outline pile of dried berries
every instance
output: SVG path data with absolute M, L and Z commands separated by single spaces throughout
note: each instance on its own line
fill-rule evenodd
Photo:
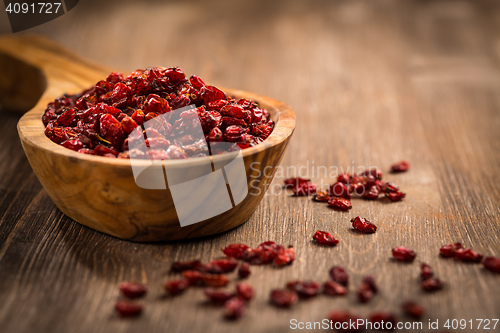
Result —
M 42 119 L 45 126 L 45 135 L 58 144 L 81 153 L 121 158 L 179 159 L 202 156 L 251 147 L 265 140 L 272 132 L 274 125 L 267 110 L 260 108 L 256 102 L 246 99 L 233 99 L 216 87 L 205 84 L 198 76 L 194 75 L 187 79 L 183 71 L 178 67 L 166 68 L 156 67 L 136 70 L 126 77 L 119 73 L 113 73 L 87 90 L 75 95 L 64 95 L 49 103 Z M 139 139 L 144 140 L 149 149 L 134 149 Z M 231 144 L 214 144 L 223 141 Z M 172 112 L 182 107 L 182 112 Z M 134 130 L 141 125 L 141 131 Z M 201 127 L 203 134 L 197 129 Z
M 351 175 L 347 173 L 342 174 L 337 177 L 337 182 L 331 185 L 328 191 L 321 191 L 317 192 L 317 186 L 308 179 L 302 178 L 289 178 L 284 180 L 284 188 L 291 189 L 294 196 L 307 196 L 314 195 L 313 200 L 317 202 L 327 202 L 328 206 L 336 210 L 347 211 L 352 208 L 351 200 L 353 196 L 368 200 L 376 200 L 383 194 L 390 200 L 394 202 L 402 200 L 407 195 L 403 192 L 401 192 L 396 184 L 382 181 L 382 171 L 378 169 L 370 169 L 355 175 Z M 409 163 L 404 160 L 392 166 L 392 172 L 401 172 L 409 169 Z M 394 166 L 399 165 L 399 169 Z

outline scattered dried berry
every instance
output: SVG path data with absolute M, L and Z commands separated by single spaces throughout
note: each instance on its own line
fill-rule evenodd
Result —
M 317 189 L 316 185 L 311 183 L 302 183 L 292 189 L 294 197 L 295 196 L 307 196 L 312 195 L 316 193 Z
M 336 184 L 331 185 L 329 194 L 333 197 L 341 197 L 350 200 L 351 198 L 352 197 L 348 188 L 345 184 L 341 182 L 334 183 Z
M 295 251 L 293 247 L 289 245 L 289 249 L 285 249 L 282 247 L 275 251 L 274 257 L 274 261 L 277 266 L 281 266 L 290 265 L 295 259 Z
M 223 287 L 227 285 L 229 281 L 227 277 L 223 275 L 219 274 L 202 274 L 201 279 L 202 283 L 206 286 L 213 287 Z
M 246 309 L 246 301 L 238 297 L 233 297 L 224 303 L 223 314 L 226 319 L 228 319 L 232 320 L 240 318 L 244 313 Z
M 363 278 L 362 283 L 363 283 L 369 286 L 373 293 L 377 293 L 378 291 L 378 287 L 375 280 L 375 277 L 371 275 L 367 275 Z
M 408 170 L 409 170 L 410 166 L 409 162 L 403 160 L 396 163 L 391 166 L 391 171 L 394 173 L 404 172 Z
M 116 302 L 115 307 L 116 310 L 121 317 L 135 317 L 141 314 L 143 309 L 143 308 L 142 304 L 136 302 L 132 302 L 127 300 L 121 300 Z
M 336 246 L 339 242 L 339 240 L 333 237 L 330 233 L 323 231 L 316 231 L 315 235 L 313 237 L 314 240 L 321 245 L 328 246 Z
M 338 197 L 331 197 L 328 201 L 329 208 L 330 207 L 336 209 L 336 210 L 347 211 L 352 208 L 351 202 L 348 200 L 344 198 Z
M 201 270 L 205 269 L 203 263 L 199 260 L 191 260 L 193 261 L 177 262 L 173 262 L 170 268 L 171 272 L 175 272 L 177 273 L 182 272 L 186 270 Z
M 433 277 L 434 274 L 432 269 L 431 266 L 425 263 L 423 263 L 422 262 L 421 267 L 420 277 L 422 281 Z
M 440 255 L 445 258 L 454 257 L 455 251 L 459 249 L 462 249 L 463 247 L 461 243 L 452 243 L 454 244 L 445 245 L 440 248 Z
M 224 290 L 220 290 L 212 288 L 207 288 L 203 291 L 210 302 L 218 304 L 223 304 L 227 301 L 235 296 L 236 295 L 232 292 Z
M 468 262 L 479 263 L 483 260 L 483 255 L 476 252 L 470 249 L 469 249 L 459 248 L 461 249 L 456 249 L 454 255 L 455 259 L 465 262 Z
M 345 295 L 348 293 L 348 289 L 343 285 L 334 281 L 326 281 L 323 285 L 323 289 L 325 294 L 332 296 L 340 296 Z
M 369 321 L 373 323 L 378 323 L 379 327 L 381 327 L 381 330 L 389 331 L 397 329 L 396 328 L 397 320 L 394 314 L 387 312 L 383 311 L 379 311 L 379 312 L 372 313 L 370 316 Z
M 364 323 L 360 319 L 362 318 L 346 311 L 333 311 L 328 314 L 328 318 L 332 323 L 334 328 L 336 328 L 338 332 L 345 333 L 355 333 L 362 332 L 365 328 L 363 324 L 358 325 L 358 323 Z
M 248 301 L 251 300 L 254 296 L 254 290 L 250 284 L 243 282 L 241 282 L 236 285 L 236 292 L 239 297 L 243 299 Z
M 136 282 L 122 282 L 119 287 L 120 290 L 122 294 L 126 297 L 131 299 L 143 297 L 147 292 L 147 288 L 143 284 Z
M 424 307 L 417 303 L 413 301 L 407 301 L 402 304 L 402 309 L 405 314 L 414 319 L 418 320 L 422 319 L 423 315 L 424 315 L 425 311 Z
M 170 295 L 175 296 L 173 295 L 178 295 L 185 291 L 190 285 L 188 280 L 183 278 L 182 279 L 170 280 L 165 282 L 163 286 L 164 286 L 164 288 L 168 293 Z
M 395 192 L 390 192 L 385 194 L 386 198 L 387 196 L 391 201 L 395 202 L 400 201 L 404 198 L 405 198 L 406 194 L 402 192 L 397 191 Z
M 406 262 L 411 262 L 415 259 L 416 255 L 416 253 L 412 250 L 408 248 L 403 246 L 398 246 L 400 247 L 395 248 L 392 250 L 392 254 L 395 260 Z
M 329 270 L 329 274 L 332 280 L 342 285 L 347 287 L 348 286 L 349 278 L 347 273 L 344 268 L 343 268 L 339 266 L 334 266 Z
M 287 283 L 287 288 L 291 290 L 296 292 L 300 297 L 305 298 L 309 298 L 317 296 L 319 293 L 321 288 L 320 284 L 314 281 L 302 281 L 296 280 L 298 281 L 292 281 Z
M 213 260 L 206 266 L 205 271 L 209 273 L 216 274 L 220 274 L 229 273 L 235 270 L 238 265 L 238 263 L 235 259 L 231 258 L 221 258 L 223 259 L 219 259 Z
M 292 291 L 283 289 L 275 289 L 271 291 L 270 296 L 270 300 L 271 304 L 272 304 L 279 307 L 290 307 L 297 303 L 298 301 L 298 297 L 296 293 Z
M 200 271 L 191 270 L 187 270 L 182 272 L 182 277 L 186 279 L 188 282 L 190 286 L 194 286 L 200 284 L 202 280 L 202 273 L 198 272 Z
M 250 266 L 248 263 L 242 263 L 239 268 L 238 270 L 238 274 L 239 278 L 243 279 L 248 277 L 251 273 Z
M 361 283 L 357 291 L 358 300 L 363 303 L 365 303 L 369 301 L 373 298 L 374 294 L 373 290 L 372 289 L 369 285 L 365 283 Z
M 443 284 L 439 279 L 435 278 L 431 278 L 426 280 L 421 283 L 421 287 L 424 291 L 429 292 L 433 292 L 442 289 L 444 285 Z
M 329 198 L 330 198 L 327 191 L 319 191 L 313 198 L 314 201 L 319 202 L 328 202 Z
M 244 244 L 240 244 L 236 243 L 238 244 L 231 244 L 226 247 L 222 250 L 225 255 L 236 259 L 242 259 L 243 257 L 244 252 L 250 247 Z
M 302 184 L 311 182 L 310 181 L 310 179 L 306 179 L 297 177 L 295 178 L 289 178 L 284 180 L 285 188 L 289 188 L 291 189 L 297 187 Z
M 377 229 L 377 228 L 374 224 L 362 217 L 357 217 L 352 219 L 351 221 L 354 229 L 362 233 L 368 234 L 371 233 L 375 233 Z
M 500 273 L 500 258 L 494 257 L 487 257 L 483 259 L 482 264 L 484 267 L 484 268 L 489 270 L 492 272 L 496 273 Z

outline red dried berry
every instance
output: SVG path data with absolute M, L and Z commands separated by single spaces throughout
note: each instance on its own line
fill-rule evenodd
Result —
M 296 280 L 298 281 L 291 281 L 286 284 L 287 288 L 291 290 L 296 292 L 299 296 L 305 298 L 309 298 L 317 296 L 319 293 L 321 288 L 320 284 L 314 281 L 302 281 Z
M 352 196 L 351 195 L 349 190 L 345 184 L 341 182 L 338 182 L 330 186 L 330 195 L 334 197 L 341 197 L 347 199 L 351 199 Z
M 214 287 L 223 287 L 227 285 L 229 281 L 227 277 L 223 275 L 219 274 L 202 274 L 201 279 L 202 283 L 207 286 Z
M 147 292 L 147 288 L 143 284 L 136 282 L 122 282 L 119 287 L 121 293 L 126 297 L 131 299 L 143 297 Z
M 392 254 L 395 260 L 406 262 L 411 262 L 415 259 L 416 255 L 416 253 L 412 250 L 408 248 L 403 246 L 398 246 L 400 247 L 397 247 L 392 250 Z
M 175 272 L 178 273 L 182 272 L 186 270 L 203 270 L 205 266 L 200 260 L 191 260 L 193 261 L 177 262 L 173 262 L 171 265 L 171 269 L 170 267 L 171 272 Z
M 337 178 L 337 182 L 344 183 L 344 184 L 348 184 L 350 181 L 350 175 L 347 173 L 342 173 L 344 174 L 340 174 Z
M 370 322 L 378 324 L 381 329 L 382 330 L 387 331 L 396 330 L 397 320 L 394 314 L 387 312 L 383 311 L 379 311 L 379 312 L 372 313 L 369 318 Z
M 431 278 L 426 280 L 421 283 L 421 287 L 424 291 L 429 292 L 433 292 L 442 289 L 444 285 L 443 284 L 439 279 L 435 278 Z
M 410 166 L 409 162 L 403 160 L 396 163 L 391 166 L 391 171 L 394 173 L 404 172 L 408 170 L 409 170 Z
M 362 233 L 368 234 L 371 233 L 375 233 L 377 229 L 377 228 L 374 224 L 362 217 L 358 217 L 351 219 L 352 225 L 354 229 Z
M 319 191 L 313 198 L 314 201 L 319 202 L 328 202 L 329 198 L 330 198 L 327 191 Z
M 206 267 L 205 271 L 209 273 L 218 274 L 222 274 L 229 273 L 235 270 L 238 265 L 238 263 L 235 259 L 231 258 L 224 258 L 220 259 L 212 260 Z
M 238 270 L 238 274 L 239 278 L 243 279 L 248 277 L 251 273 L 250 266 L 248 263 L 242 263 L 239 268 Z
M 237 295 L 243 299 L 248 301 L 252 299 L 254 296 L 254 290 L 250 284 L 243 282 L 241 282 L 236 285 L 236 291 Z
M 394 202 L 401 201 L 404 197 L 405 199 L 406 194 L 402 192 L 396 191 L 397 192 L 392 192 L 384 194 L 392 201 Z
M 235 296 L 236 295 L 232 292 L 222 290 L 218 290 L 213 288 L 207 288 L 203 291 L 210 302 L 218 304 L 222 304 L 224 303 Z
M 348 293 L 348 289 L 343 285 L 334 281 L 326 281 L 323 285 L 323 289 L 325 294 L 332 296 L 338 296 L 345 295 Z
M 290 307 L 297 303 L 298 301 L 298 297 L 296 293 L 292 291 L 280 289 L 275 289 L 271 291 L 270 296 L 270 300 L 271 304 L 272 304 L 279 307 Z
M 461 249 L 456 249 L 454 255 L 455 259 L 465 262 L 469 262 L 478 263 L 482 261 L 483 257 L 483 255 L 476 252 L 470 249 L 459 248 Z
M 374 178 L 375 179 L 382 179 L 383 174 L 381 170 L 376 168 L 371 168 L 373 169 L 366 170 L 357 174 L 358 177 L 368 177 L 370 176 Z
M 223 314 L 226 319 L 228 319 L 232 320 L 240 318 L 244 313 L 246 308 L 246 301 L 238 297 L 234 297 L 224 303 Z
M 244 244 L 240 244 L 236 243 L 237 244 L 231 244 L 227 246 L 222 250 L 223 252 L 226 256 L 241 260 L 243 257 L 244 252 L 249 248 L 248 246 Z
M 432 269 L 431 266 L 425 263 L 422 263 L 421 265 L 421 269 L 420 276 L 421 280 L 425 280 L 433 277 L 434 274 Z
M 462 245 L 461 243 L 452 243 L 454 244 L 445 245 L 440 248 L 440 255 L 445 258 L 454 257 L 455 251 L 464 247 Z
M 295 196 L 306 196 L 313 195 L 315 192 L 316 194 L 317 189 L 316 185 L 311 183 L 302 183 L 292 189 L 294 197 Z
M 329 270 L 329 274 L 332 280 L 338 283 L 347 287 L 348 286 L 349 278 L 347 273 L 344 268 L 343 268 L 339 266 L 334 266 Z
M 398 192 L 399 190 L 399 186 L 393 183 L 387 182 L 388 183 L 384 183 L 381 187 L 382 192 L 387 193 Z
M 200 284 L 200 283 L 202 280 L 202 273 L 198 272 L 200 271 L 191 270 L 187 270 L 182 272 L 182 277 L 188 280 L 190 286 L 194 286 Z
M 189 286 L 189 282 L 187 279 L 181 278 L 183 279 L 170 280 L 165 282 L 163 286 L 164 288 L 168 293 L 168 294 L 173 296 L 176 295 L 180 294 L 186 290 Z
M 336 246 L 339 242 L 339 240 L 333 237 L 330 233 L 323 231 L 316 231 L 315 235 L 313 237 L 314 240 L 321 245 L 328 246 Z
M 284 180 L 284 187 L 287 188 L 293 188 L 305 183 L 309 183 L 310 181 L 310 179 L 300 178 L 301 177 L 297 177 L 293 178 L 289 178 Z
M 378 291 L 378 287 L 375 280 L 375 277 L 371 275 L 367 275 L 363 278 L 362 283 L 368 285 L 373 292 L 373 293 L 377 293 Z
M 285 250 L 282 246 L 279 250 L 275 251 L 274 257 L 274 261 L 277 266 L 281 266 L 290 265 L 295 260 L 295 256 L 296 256 L 294 248 L 291 246 L 288 247 L 290 248 L 286 249 Z
M 374 185 L 370 186 L 369 186 L 362 196 L 363 199 L 372 200 L 376 200 L 378 197 L 380 193 L 378 186 Z
M 417 303 L 413 301 L 407 301 L 402 304 L 402 309 L 405 314 L 414 319 L 419 320 L 424 316 L 425 311 L 424 307 Z
M 329 199 L 328 202 L 329 207 L 339 210 L 343 211 L 347 211 L 352 208 L 351 202 L 348 200 L 344 198 L 337 197 L 333 197 Z
M 494 257 L 487 257 L 483 259 L 482 264 L 483 265 L 485 269 L 489 270 L 492 272 L 496 273 L 500 273 L 500 258 Z
M 357 291 L 358 300 L 363 303 L 365 303 L 369 301 L 373 298 L 374 294 L 373 290 L 371 288 L 368 284 L 362 282 Z
M 116 302 L 115 307 L 116 310 L 121 317 L 135 317 L 141 314 L 143 309 L 143 308 L 142 304 L 136 302 L 132 302 L 127 300 L 121 300 Z

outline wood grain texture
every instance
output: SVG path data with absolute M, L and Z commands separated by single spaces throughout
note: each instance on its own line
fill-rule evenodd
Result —
M 279 192 L 280 179 L 275 180 L 258 208 L 246 224 L 216 237 L 155 245 L 121 241 L 80 226 L 59 212 L 38 182 L 21 150 L 15 129 L 18 115 L 0 112 L 0 244 L 0 332 L 140 332 L 288 332 L 291 317 L 303 321 L 321 320 L 332 309 L 349 309 L 364 316 L 375 310 L 399 311 L 400 301 L 413 298 L 427 307 L 426 320 L 498 318 L 500 314 L 500 286 L 498 278 L 479 267 L 437 257 L 439 246 L 458 240 L 484 254 L 500 256 L 500 191 L 499 186 L 500 152 L 500 7 L 495 1 L 328 1 L 168 2 L 109 1 L 101 3 L 86 0 L 65 16 L 30 31 L 45 34 L 93 62 L 126 70 L 157 65 L 176 65 L 213 83 L 266 95 L 288 103 L 297 113 L 297 129 L 282 162 L 283 171 L 305 171 L 317 184 L 334 181 L 322 166 L 335 173 L 335 167 L 377 166 L 386 172 L 391 163 L 404 158 L 413 163 L 410 172 L 401 175 L 385 174 L 385 179 L 398 183 L 408 195 L 403 202 L 392 204 L 354 200 L 351 212 L 341 214 L 304 198 L 294 198 Z M 299 258 L 290 268 L 255 267 L 249 280 L 258 294 L 243 319 L 235 323 L 221 320 L 220 309 L 205 305 L 202 291 L 193 289 L 177 299 L 162 299 L 161 282 L 173 276 L 167 273 L 172 260 L 211 259 L 221 255 L 220 248 L 232 242 L 244 242 L 254 246 L 268 239 L 295 246 Z M 291 311 L 280 311 L 267 305 L 269 289 L 282 286 L 292 278 L 326 280 L 328 267 L 335 264 L 346 266 L 352 278 L 349 297 L 335 299 L 324 297 L 301 303 Z M 147 283 L 150 288 L 144 315 L 135 321 L 118 320 L 113 311 L 119 282 L 131 279 Z M 390 261 L 390 248 L 404 244 L 418 251 L 418 262 L 429 262 L 446 285 L 446 289 L 433 295 L 422 294 L 417 283 L 418 263 L 402 266 Z M 381 291 L 370 304 L 358 305 L 354 291 L 364 274 L 376 274 Z M 380 228 L 376 235 L 357 235 L 350 231 L 349 219 L 358 215 L 367 217 Z M 317 248 L 309 239 L 317 229 L 332 231 L 342 242 L 334 249 Z M 469 329 L 457 332 L 483 332 Z

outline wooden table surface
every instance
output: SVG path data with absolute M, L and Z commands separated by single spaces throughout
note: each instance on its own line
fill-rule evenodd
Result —
M 0 332 L 291 332 L 289 320 L 320 321 L 333 309 L 347 309 L 364 317 L 377 310 L 389 310 L 400 316 L 400 303 L 408 298 L 422 303 L 427 309 L 423 325 L 438 318 L 441 332 L 446 319 L 492 319 L 500 317 L 500 277 L 477 265 L 442 259 L 437 255 L 441 245 L 459 241 L 485 255 L 500 256 L 500 134 L 500 5 L 494 1 L 281 1 L 211 2 L 171 1 L 82 1 L 73 11 L 49 23 L 28 31 L 49 37 L 94 62 L 128 71 L 141 67 L 177 65 L 211 83 L 251 91 L 284 101 L 296 111 L 297 127 L 272 187 L 252 217 L 242 226 L 220 235 L 198 240 L 160 244 L 139 244 L 119 240 L 81 226 L 61 213 L 43 190 L 23 153 L 15 130 L 19 115 L 2 109 L 0 116 Z M 171 261 L 199 258 L 206 261 L 220 256 L 222 246 L 239 241 L 254 246 L 267 239 L 295 246 L 297 262 L 286 268 L 254 267 L 249 282 L 256 288 L 256 297 L 241 320 L 234 322 L 223 321 L 219 308 L 207 305 L 201 289 L 191 289 L 178 298 L 164 299 L 161 283 L 174 276 L 168 273 Z M 281 179 L 300 171 L 319 184 L 332 183 L 337 170 L 376 166 L 385 171 L 385 180 L 396 182 L 407 195 L 403 202 L 394 203 L 353 200 L 353 209 L 346 213 L 336 212 L 306 198 L 291 197 L 280 190 Z M 327 297 L 301 302 L 291 310 L 278 310 L 268 304 L 269 291 L 293 279 L 326 280 L 332 264 L 346 267 L 352 280 L 348 297 Z M 123 280 L 138 280 L 150 286 L 142 317 L 125 321 L 116 316 L 113 305 L 119 296 L 118 285 Z M 446 285 L 445 290 L 429 295 L 420 291 L 418 276 L 420 262 L 428 262 Z M 369 304 L 358 304 L 355 290 L 364 275 L 375 274 L 381 290 Z M 380 230 L 369 236 L 351 232 L 349 220 L 360 214 L 375 223 Z M 390 249 L 403 244 L 418 252 L 414 264 L 399 264 L 390 260 Z M 315 230 L 328 230 L 341 240 L 336 248 L 319 248 L 310 241 Z M 391 162 L 407 158 L 412 166 L 409 172 L 396 175 L 387 173 Z M 3 11 L 0 32 L 10 33 Z M 469 328 L 452 332 L 483 332 Z

